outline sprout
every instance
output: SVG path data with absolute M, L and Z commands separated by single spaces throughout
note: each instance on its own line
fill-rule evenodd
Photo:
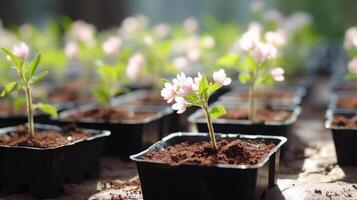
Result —
M 163 99 L 170 103 L 174 102 L 172 109 L 176 110 L 179 115 L 186 111 L 187 108 L 191 106 L 196 106 L 201 107 L 204 111 L 206 117 L 210 140 L 211 142 L 211 146 L 214 151 L 217 151 L 217 146 L 215 138 L 214 129 L 212 123 L 212 119 L 216 119 L 227 113 L 225 109 L 222 105 L 217 105 L 213 107 L 209 108 L 208 101 L 211 95 L 223 86 L 229 85 L 231 82 L 231 78 L 226 77 L 225 70 L 221 69 L 213 73 L 213 78 L 215 82 L 208 82 L 206 76 L 199 73 L 196 78 L 188 77 L 183 73 L 178 74 L 176 78 L 171 81 L 172 82 L 166 80 L 164 87 L 161 91 L 161 95 Z
M 25 59 L 29 56 L 29 48 L 24 42 L 19 45 L 14 47 L 12 52 L 4 48 L 1 48 L 10 58 L 15 66 L 11 67 L 17 72 L 18 76 L 18 80 L 13 82 L 8 83 L 4 88 L 0 95 L 2 98 L 9 92 L 22 89 L 26 93 L 26 98 L 28 117 L 28 127 L 29 125 L 28 134 L 30 138 L 35 136 L 33 111 L 34 112 L 37 108 L 49 114 L 54 117 L 58 116 L 57 115 L 57 110 L 54 106 L 47 104 L 40 103 L 36 104 L 33 104 L 32 95 L 32 86 L 37 82 L 47 76 L 48 72 L 44 71 L 37 74 L 35 74 L 41 59 L 41 54 L 37 54 L 37 56 L 33 59 L 31 63 L 27 63 Z

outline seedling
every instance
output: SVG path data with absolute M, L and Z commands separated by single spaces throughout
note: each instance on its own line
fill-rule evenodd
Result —
M 212 123 L 212 119 L 216 119 L 227 113 L 225 109 L 222 105 L 217 105 L 213 107 L 209 108 L 208 103 L 209 99 L 212 94 L 223 86 L 227 86 L 231 83 L 231 79 L 227 77 L 223 69 L 218 70 L 220 71 L 214 71 L 213 76 L 214 82 L 209 82 L 205 75 L 198 74 L 196 78 L 188 77 L 183 73 L 177 75 L 177 78 L 173 79 L 172 81 L 164 80 L 165 84 L 163 89 L 161 91 L 161 96 L 169 103 L 175 102 L 172 106 L 173 109 L 177 111 L 178 114 L 185 112 L 186 108 L 192 106 L 196 106 L 201 107 L 204 111 L 207 122 L 208 127 L 211 146 L 214 151 L 217 151 L 217 147 L 214 130 Z
M 121 92 L 123 92 L 126 90 L 119 83 L 124 81 L 126 79 L 125 75 L 125 71 L 126 69 L 124 64 L 123 63 L 119 63 L 115 65 L 104 64 L 103 62 L 99 61 L 98 60 L 97 65 L 98 83 L 93 90 L 93 93 L 97 100 L 99 104 L 108 108 L 111 109 L 112 105 L 111 106 L 111 101 L 114 96 Z
M 33 85 L 42 79 L 47 76 L 48 72 L 44 71 L 37 74 L 35 74 L 41 59 L 41 54 L 39 53 L 30 63 L 26 62 L 26 58 L 28 57 L 29 53 L 29 49 L 26 44 L 22 43 L 18 46 L 14 46 L 13 52 L 5 48 L 1 48 L 8 56 L 12 61 L 14 65 L 12 68 L 16 71 L 18 76 L 18 80 L 8 83 L 4 88 L 0 95 L 2 98 L 10 92 L 17 90 L 23 90 L 26 95 L 26 100 L 28 120 L 28 134 L 32 139 L 35 135 L 34 123 L 34 119 L 33 112 L 38 109 L 44 112 L 49 114 L 53 117 L 57 117 L 57 109 L 53 106 L 48 104 L 38 103 L 33 105 L 32 97 L 32 93 Z

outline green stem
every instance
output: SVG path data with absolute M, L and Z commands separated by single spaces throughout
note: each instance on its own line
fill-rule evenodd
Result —
M 25 89 L 26 97 L 27 106 L 28 114 L 28 120 L 29 132 L 29 137 L 33 138 L 35 136 L 34 125 L 33 108 L 31 92 L 31 88 L 28 86 L 27 85 Z
M 216 141 L 214 130 L 212 123 L 212 122 L 209 112 L 208 104 L 209 103 L 205 102 L 203 107 L 205 114 L 207 122 L 207 126 L 209 131 L 209 135 L 212 148 L 216 153 L 218 150 L 217 146 Z

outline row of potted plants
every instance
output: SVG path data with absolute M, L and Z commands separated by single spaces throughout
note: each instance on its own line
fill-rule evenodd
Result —
M 331 80 L 333 92 L 326 115 L 327 120 L 326 125 L 327 128 L 331 129 L 335 145 L 338 164 L 342 166 L 357 166 L 357 159 L 353 156 L 357 149 L 355 120 L 357 104 L 357 93 L 355 93 L 357 72 L 356 48 L 357 28 L 355 27 L 351 27 L 346 31 L 344 41 L 344 51 L 340 53 L 340 56 L 336 59 Z
M 182 26 L 173 27 L 163 24 L 148 28 L 146 19 L 141 16 L 126 18 L 116 34 L 107 30 L 97 35 L 94 27 L 83 22 L 76 22 L 69 26 L 65 35 L 66 45 L 63 52 L 70 58 L 67 69 L 65 75 L 58 73 L 56 67 L 47 68 L 54 78 L 45 79 L 47 83 L 36 87 L 38 81 L 47 75 L 46 71 L 36 74 L 40 61 L 52 56 L 54 60 L 60 60 L 56 53 L 35 56 L 31 62 L 26 61 L 32 56 L 28 47 L 24 42 L 10 50 L 4 49 L 4 64 L 8 69 L 4 71 L 10 81 L 2 89 L 1 96 L 8 96 L 8 102 L 21 113 L 27 112 L 14 120 L 7 116 L 2 117 L 7 126 L 22 124 L 27 122 L 27 126 L 20 126 L 3 129 L 0 135 L 1 148 L 0 179 L 1 189 L 8 192 L 28 191 L 39 198 L 60 195 L 62 184 L 68 181 L 75 182 L 98 175 L 100 152 L 126 159 L 132 154 L 143 151 L 129 157 L 137 163 L 144 199 L 230 199 L 238 194 L 247 199 L 260 198 L 265 190 L 275 185 L 280 155 L 280 149 L 287 139 L 289 126 L 294 123 L 300 112 L 299 106 L 309 84 L 305 82 L 313 77 L 313 70 L 306 67 L 301 80 L 298 76 L 290 79 L 289 71 L 302 71 L 297 65 L 307 58 L 292 59 L 297 51 L 305 52 L 314 42 L 300 42 L 309 36 L 310 17 L 300 13 L 285 17 L 275 11 L 256 10 L 257 17 L 262 23 L 253 22 L 241 36 L 236 26 L 224 25 L 226 31 L 235 34 L 228 38 L 217 33 L 216 27 L 207 32 L 197 30 L 197 21 L 192 18 L 187 19 Z M 56 106 L 39 102 L 36 92 L 44 89 L 51 91 L 38 96 L 56 97 L 51 100 Z M 19 29 L 19 34 L 28 34 L 35 38 L 39 35 L 34 28 L 25 26 Z M 188 130 L 189 122 L 196 124 L 200 133 L 177 132 Z M 229 78 L 228 70 L 238 73 L 240 83 L 236 83 L 234 78 Z M 83 73 L 83 81 L 77 82 L 66 78 Z M 183 71 L 170 81 L 163 79 L 161 92 L 159 78 L 171 78 L 178 71 Z M 269 12 L 275 12 L 279 17 L 258 17 Z M 52 82 L 61 77 L 69 83 L 65 85 Z M 286 80 L 294 82 L 294 86 L 276 83 Z M 9 69 L 9 63 L 17 73 L 16 80 Z M 58 126 L 35 125 L 34 121 Z M 232 92 L 220 97 L 232 87 Z M 59 50 L 58 46 L 49 49 Z M 128 93 L 129 88 L 136 91 Z M 233 46 L 228 45 L 235 40 Z

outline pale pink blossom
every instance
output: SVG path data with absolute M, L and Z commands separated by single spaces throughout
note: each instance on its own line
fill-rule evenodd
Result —
M 66 43 L 64 51 L 66 56 L 70 58 L 76 58 L 74 57 L 78 56 L 79 52 L 79 48 L 76 42 L 71 41 Z
M 185 57 L 182 56 L 174 58 L 172 62 L 176 69 L 181 71 L 186 68 L 188 67 L 189 63 L 188 59 Z
M 279 47 L 283 46 L 286 42 L 286 37 L 285 33 L 281 30 L 278 30 L 274 32 L 273 31 L 269 31 L 265 33 L 265 38 L 267 42 L 275 46 Z
M 271 69 L 270 73 L 274 80 L 279 82 L 284 81 L 285 77 L 284 76 L 284 69 L 283 69 L 280 67 L 276 67 L 272 69 Z
M 161 96 L 164 97 L 162 98 L 168 102 L 166 103 L 170 103 L 175 99 L 176 95 L 177 86 L 173 84 L 169 83 L 165 83 L 164 87 L 161 91 Z
M 125 18 L 122 22 L 121 26 L 119 30 L 119 33 L 127 36 L 138 30 L 143 29 L 147 27 L 149 23 L 148 19 L 145 16 L 141 15 L 135 15 L 137 16 L 132 16 Z
M 230 79 L 232 78 L 228 78 L 226 75 L 225 71 L 223 69 L 219 69 L 221 70 L 216 71 L 213 73 L 213 77 L 214 81 L 222 85 L 226 86 L 230 84 L 232 80 Z
M 198 91 L 200 82 L 202 78 L 202 76 L 200 72 L 199 71 L 197 77 L 194 78 L 194 82 L 193 89 L 194 91 Z
M 357 74 L 357 58 L 354 58 L 348 62 L 348 70 L 350 73 Z
M 194 82 L 192 78 L 193 77 L 186 77 L 186 75 L 182 72 L 179 74 L 178 74 L 176 79 L 173 79 L 173 82 L 176 87 L 177 85 L 178 90 L 177 94 L 180 96 L 186 96 L 190 94 L 194 91 Z
M 82 41 L 91 45 L 95 44 L 95 40 L 96 28 L 91 24 L 85 22 L 81 20 L 80 20 L 73 22 L 73 23 L 68 33 L 67 33 L 70 40 L 77 40 Z
M 279 24 L 283 21 L 284 17 L 283 16 L 279 11 L 275 9 L 270 9 L 272 10 L 268 10 L 265 14 L 265 18 L 268 20 L 275 22 Z
M 170 25 L 169 25 L 165 23 L 159 23 L 161 24 L 157 24 L 154 28 L 154 31 L 155 35 L 159 38 L 164 38 L 168 36 L 171 32 L 171 28 Z
M 253 12 L 261 12 L 264 8 L 264 4 L 263 0 L 253 0 L 250 5 L 250 10 Z
M 260 40 L 261 30 L 262 32 L 261 28 L 258 23 L 251 23 L 247 31 L 244 33 L 239 41 L 239 44 L 240 48 L 246 51 L 250 50 L 255 47 Z
M 172 109 L 174 110 L 178 110 L 177 111 L 178 114 L 182 114 L 187 109 L 188 103 L 183 97 L 175 97 L 175 101 L 176 103 L 172 105 Z
M 201 57 L 201 53 L 200 49 L 196 48 L 194 49 L 190 49 L 187 53 L 187 55 L 186 55 L 188 59 L 192 62 L 197 62 Z
M 345 49 L 349 49 L 357 47 L 357 27 L 351 27 L 346 31 L 345 35 L 344 44 Z
M 191 33 L 197 31 L 198 27 L 198 21 L 197 19 L 193 17 L 190 17 L 186 19 L 183 24 L 186 30 Z
M 143 55 L 139 53 L 133 55 L 129 60 L 126 70 L 126 75 L 131 79 L 135 80 L 139 76 L 140 72 L 141 71 L 144 66 L 145 68 L 146 63 L 145 59 Z
M 255 60 L 259 61 L 260 62 L 264 62 L 264 61 L 276 58 L 277 54 L 277 50 L 275 46 L 270 44 L 266 44 L 259 42 L 261 43 L 257 43 L 251 51 L 251 53 Z
M 30 50 L 26 43 L 23 42 L 19 44 L 14 46 L 12 50 L 14 55 L 16 55 L 18 58 L 23 59 L 27 58 L 29 56 L 30 52 Z
M 113 37 L 108 38 L 104 43 L 103 41 L 102 48 L 103 50 L 106 55 L 111 56 L 112 56 L 118 53 L 121 47 L 123 42 L 122 42 L 121 38 L 112 36 Z

